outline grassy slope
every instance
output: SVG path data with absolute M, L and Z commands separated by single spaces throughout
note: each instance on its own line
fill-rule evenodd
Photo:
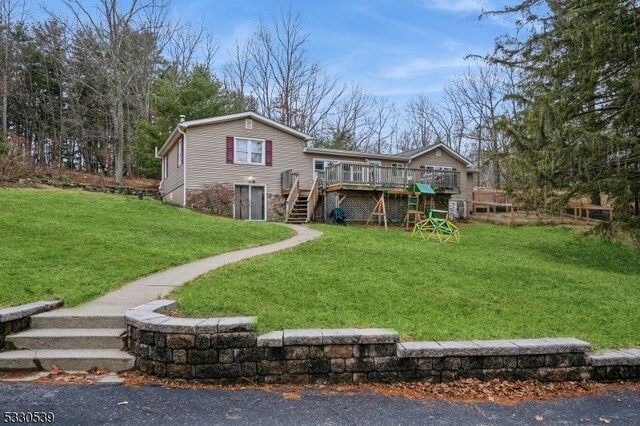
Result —
M 359 326 L 395 328 L 406 338 L 435 340 L 570 336 L 586 339 L 598 347 L 618 347 L 640 345 L 637 327 L 640 319 L 640 252 L 620 246 L 578 236 L 574 230 L 562 227 L 523 227 L 513 228 L 478 224 L 463 227 L 460 245 L 442 245 L 423 241 L 404 232 L 350 227 L 318 226 L 326 235 L 320 240 L 282 253 L 232 266 L 191 283 L 175 292 L 182 311 L 189 316 L 229 313 L 258 315 L 261 330 L 290 328 Z
M 105 293 L 133 279 L 192 260 L 240 248 L 263 244 L 288 237 L 293 233 L 282 226 L 242 222 L 217 218 L 166 205 L 151 199 L 140 201 L 133 197 L 115 196 L 76 191 L 52 190 L 20 190 L 0 189 L 0 306 L 18 304 L 41 299 L 64 298 L 67 305 L 75 305 Z

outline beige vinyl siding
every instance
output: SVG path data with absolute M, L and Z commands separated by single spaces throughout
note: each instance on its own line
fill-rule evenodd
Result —
M 185 186 L 181 185 L 171 192 L 164 195 L 162 199 L 165 202 L 182 206 L 184 205 L 184 187 Z
M 182 187 L 184 183 L 184 163 L 178 168 L 178 149 L 179 143 L 175 143 L 168 153 L 167 155 L 168 159 L 168 177 L 162 181 L 163 194 L 168 194 L 175 191 L 178 187 Z
M 449 154 L 445 149 L 441 149 L 441 157 L 436 156 L 436 149 L 433 149 L 412 160 L 409 164 L 409 167 L 413 169 L 418 169 L 422 166 L 435 166 L 452 167 L 456 169 L 455 171 L 460 173 L 459 181 L 460 189 L 460 195 L 469 201 L 472 199 L 468 198 L 468 180 L 466 176 L 466 165 L 461 161 Z
M 412 168 L 417 169 L 421 166 L 437 166 L 452 167 L 456 168 L 456 171 L 466 171 L 466 165 L 462 162 L 451 155 L 443 149 L 441 151 L 441 156 L 437 158 L 435 149 L 421 155 L 410 162 L 409 167 Z
M 192 127 L 187 130 L 188 140 L 187 154 L 188 162 L 187 190 L 198 190 L 215 183 L 236 184 L 247 184 L 247 177 L 252 176 L 256 185 L 266 185 L 268 193 L 281 193 L 281 173 L 289 169 L 300 174 L 300 182 L 301 188 L 306 189 L 310 188 L 312 183 L 312 163 L 303 153 L 304 141 L 287 133 L 254 120 L 252 129 L 245 129 L 245 119 L 240 119 L 235 121 Z M 226 164 L 226 136 L 265 140 L 272 140 L 272 166 L 240 164 Z

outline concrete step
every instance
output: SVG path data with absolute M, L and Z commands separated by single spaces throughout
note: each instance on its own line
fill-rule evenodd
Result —
M 136 359 L 126 352 L 113 349 L 108 350 L 104 349 L 93 350 L 89 349 L 46 349 L 44 350 L 23 350 L 0 352 L 0 370 L 51 370 L 55 365 L 65 371 L 86 371 L 96 368 L 116 372 L 132 369 Z
M 10 348 L 35 350 L 44 349 L 120 349 L 124 348 L 124 341 L 121 336 L 125 333 L 125 329 L 121 329 L 111 328 L 107 329 L 99 328 L 86 329 L 78 328 L 62 329 L 51 328 L 33 329 L 7 336 L 4 343 Z
M 36 315 L 31 317 L 31 328 L 36 329 L 57 328 L 55 329 L 65 328 L 69 329 L 74 328 L 80 328 L 84 329 L 93 328 L 125 328 L 124 316 L 89 316 L 61 315 L 53 311 L 47 313 Z

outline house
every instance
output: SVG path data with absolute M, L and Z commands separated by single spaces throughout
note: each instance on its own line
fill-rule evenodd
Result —
M 393 155 L 366 153 L 309 147 L 310 136 L 252 112 L 180 122 L 157 153 L 162 159 L 162 177 L 160 188 L 163 201 L 184 206 L 194 204 L 198 194 L 217 184 L 232 190 L 234 195 L 226 213 L 236 218 L 252 220 L 268 220 L 294 222 L 308 222 L 314 218 L 322 220 L 331 209 L 339 206 L 345 210 L 349 219 L 366 221 L 378 198 L 383 194 L 388 198 L 388 209 L 392 219 L 400 217 L 407 208 L 407 188 L 413 183 L 427 183 L 436 190 L 436 204 L 441 208 L 455 207 L 462 216 L 468 212 L 473 186 L 473 174 L 477 172 L 469 160 L 442 143 Z

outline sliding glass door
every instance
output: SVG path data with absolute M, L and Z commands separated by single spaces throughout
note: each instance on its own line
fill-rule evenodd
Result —
M 265 206 L 266 199 L 265 188 L 262 186 L 246 185 L 235 185 L 235 195 L 234 216 L 236 219 L 251 220 L 265 220 Z

